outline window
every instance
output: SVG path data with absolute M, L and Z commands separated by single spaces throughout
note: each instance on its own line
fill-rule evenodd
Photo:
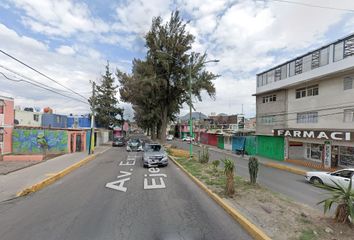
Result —
M 290 77 L 295 75 L 295 61 L 293 61 L 289 63 L 289 69 L 290 67 L 289 71 L 289 75 Z
M 303 57 L 302 60 L 302 72 L 310 71 L 311 69 L 312 59 L 312 55 L 310 54 L 308 55 Z
M 339 160 L 339 164 L 343 166 L 354 166 L 354 147 L 352 147 L 340 146 Z
M 295 95 L 296 99 L 303 98 L 307 96 L 315 96 L 319 95 L 319 89 L 318 85 L 313 85 L 315 86 L 310 86 L 305 88 L 301 88 L 296 90 L 296 94 Z
M 272 70 L 268 72 L 267 75 L 267 84 L 270 83 L 274 82 L 274 77 L 275 73 L 274 70 Z
M 59 123 L 60 123 L 60 116 L 57 116 L 56 118 L 56 122 Z
M 262 99 L 262 101 L 263 103 L 274 102 L 276 101 L 276 95 L 267 95 L 269 96 L 264 96 Z
M 3 133 L 0 133 L 0 142 L 3 142 L 4 137 Z
M 283 79 L 287 78 L 287 64 L 286 64 L 282 66 L 281 67 L 281 79 Z
M 38 122 L 39 120 L 39 115 L 38 114 L 34 114 L 33 116 L 33 120 Z
M 317 123 L 318 121 L 318 112 L 307 112 L 303 113 L 297 113 L 297 123 Z
M 295 75 L 300 74 L 303 72 L 302 66 L 303 64 L 303 60 L 301 57 L 300 59 L 296 59 L 295 62 Z
M 323 66 L 328 64 L 329 62 L 329 47 L 328 47 L 326 48 L 325 48 L 321 50 L 320 51 L 320 66 Z
M 323 145 L 319 144 L 316 144 L 310 143 L 306 145 L 306 155 L 307 159 L 315 160 L 318 161 L 322 161 Z
M 275 68 L 275 78 L 274 76 L 275 81 L 277 81 L 281 80 L 281 68 L 277 68 L 276 70 Z
M 354 109 L 345 109 L 344 112 L 344 122 L 354 122 Z
M 353 89 L 353 77 L 345 77 L 343 81 L 343 86 L 345 91 L 346 90 Z
M 334 45 L 334 61 L 338 61 L 343 59 L 344 50 L 343 47 L 344 43 L 342 42 L 340 42 Z
M 4 106 L 2 105 L 0 105 L 0 114 L 3 114 L 4 112 Z
M 268 83 L 267 80 L 267 73 L 264 73 L 262 76 L 262 84 L 263 86 L 267 84 Z
M 346 39 L 344 42 L 344 53 L 343 51 L 344 57 L 352 56 L 354 53 L 354 37 L 353 37 Z
M 260 118 L 260 122 L 265 125 L 270 125 L 274 124 L 275 120 L 275 116 L 273 115 L 269 116 L 263 116 Z
M 320 51 L 316 51 L 312 53 L 311 64 L 311 69 L 314 69 L 319 67 L 320 65 Z
M 349 178 L 347 179 L 351 178 L 353 172 L 350 170 L 340 170 L 342 171 L 338 171 L 331 174 L 331 175 L 336 176 L 342 177 L 345 178 Z

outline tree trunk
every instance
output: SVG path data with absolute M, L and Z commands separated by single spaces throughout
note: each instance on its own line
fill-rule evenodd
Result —
M 235 193 L 234 184 L 234 176 L 233 172 L 231 172 L 226 174 L 227 179 L 226 180 L 226 195 L 231 196 Z
M 151 129 L 151 138 L 152 140 L 156 140 L 156 137 L 155 126 L 152 126 Z
M 161 120 L 160 137 L 161 142 L 164 143 L 166 142 L 166 133 L 168 121 L 168 111 L 167 107 L 164 107 L 162 113 Z
M 336 209 L 335 217 L 336 221 L 340 223 L 344 223 L 349 222 L 348 215 L 349 217 L 349 210 L 346 204 L 344 203 L 340 204 L 339 204 Z

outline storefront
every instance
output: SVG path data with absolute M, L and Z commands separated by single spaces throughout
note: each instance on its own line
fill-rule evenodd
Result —
M 289 129 L 274 129 L 274 136 L 285 136 L 285 147 L 284 151 L 285 159 L 297 160 L 306 160 L 318 163 L 327 168 L 344 167 L 354 167 L 354 132 L 343 130 L 309 130 L 295 129 L 297 130 Z

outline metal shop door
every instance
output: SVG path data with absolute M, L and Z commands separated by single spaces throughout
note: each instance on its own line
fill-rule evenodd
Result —
M 81 152 L 82 150 L 82 143 L 81 134 L 77 134 L 76 137 L 76 152 Z

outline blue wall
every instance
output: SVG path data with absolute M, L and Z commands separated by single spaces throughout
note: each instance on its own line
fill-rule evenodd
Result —
M 78 120 L 78 128 L 90 128 L 91 126 L 91 120 L 89 116 L 79 116 L 81 117 L 68 116 L 67 119 L 67 127 L 69 128 L 73 128 L 74 122 L 76 117 Z
M 63 115 L 55 114 L 43 114 L 42 117 L 42 127 L 62 128 L 67 128 L 67 116 Z

